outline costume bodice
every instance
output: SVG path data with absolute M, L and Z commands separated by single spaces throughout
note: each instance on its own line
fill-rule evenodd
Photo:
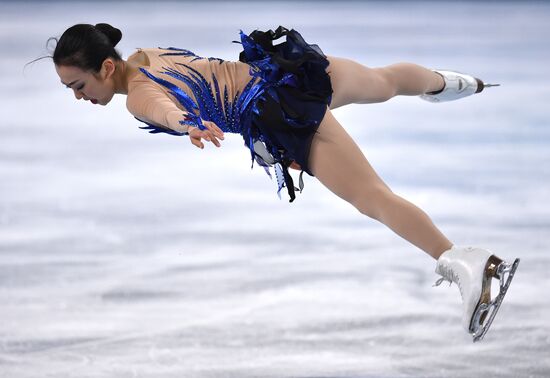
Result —
M 206 58 L 198 56 L 189 50 L 170 47 L 168 48 L 139 48 L 135 54 L 145 54 L 149 64 L 139 68 L 140 73 L 129 79 L 128 86 L 127 108 L 137 119 L 149 125 L 153 132 L 184 133 L 188 125 L 196 126 L 201 124 L 199 118 L 213 122 L 225 132 L 240 133 L 240 116 L 254 94 L 254 85 L 255 79 L 250 73 L 251 65 L 238 61 L 226 61 L 219 58 Z

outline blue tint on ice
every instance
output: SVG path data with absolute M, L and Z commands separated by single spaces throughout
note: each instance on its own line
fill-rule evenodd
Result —
M 0 161 L 0 377 L 476 377 L 550 377 L 550 252 L 550 177 L 549 2 L 296 2 L 140 3 L 0 2 L 1 94 Z M 45 53 L 44 41 L 77 22 L 110 22 L 125 33 L 118 47 L 125 58 L 137 47 L 178 46 L 205 56 L 235 61 L 241 47 L 230 42 L 242 31 L 285 26 L 299 30 L 308 42 L 318 44 L 326 54 L 347 57 L 373 67 L 404 61 L 471 73 L 502 85 L 458 102 L 436 105 L 405 97 L 374 105 L 355 105 L 335 110 L 334 114 L 357 142 L 375 169 L 394 191 L 421 207 L 453 242 L 485 247 L 508 259 L 519 257 L 523 260 L 491 331 L 482 343 L 474 345 L 460 327 L 460 298 L 457 286 L 433 288 L 435 264 L 428 256 L 353 208 L 310 177 L 300 200 L 291 204 L 273 197 L 272 182 L 249 167 L 249 155 L 239 135 L 227 134 L 220 150 L 211 145 L 200 151 L 184 137 L 152 136 L 135 127 L 139 123 L 125 110 L 125 97 L 118 94 L 106 108 L 76 99 L 61 83 L 50 60 L 42 60 L 22 70 L 23 64 Z

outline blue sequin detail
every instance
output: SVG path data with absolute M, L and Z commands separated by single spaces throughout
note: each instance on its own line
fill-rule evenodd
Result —
M 178 131 L 162 127 L 157 126 L 140 119 L 136 117 L 134 117 L 135 119 L 148 125 L 147 127 L 139 127 L 140 129 L 149 130 L 149 133 L 154 134 L 160 133 L 164 133 L 172 135 L 179 136 L 189 135 L 189 133 L 187 132 L 178 132 Z
M 196 60 L 202 59 L 206 59 L 205 58 L 197 55 L 191 51 L 190 50 L 173 47 L 163 48 L 159 47 L 159 49 L 166 50 L 170 50 L 174 52 L 172 52 L 160 54 L 159 56 L 180 56 L 193 57 L 195 58 L 190 61 L 192 62 Z M 207 57 L 208 61 L 212 61 L 215 60 L 219 61 L 220 64 L 224 62 L 224 60 L 219 58 L 211 57 Z
M 222 103 L 219 86 L 214 74 L 212 78 L 215 88 L 215 94 L 214 94 L 208 81 L 197 71 L 187 65 L 178 63 L 191 71 L 190 75 L 186 75 L 169 68 L 163 67 L 166 71 L 160 73 L 172 76 L 186 84 L 194 94 L 196 102 L 179 87 L 168 81 L 152 74 L 143 68 L 139 68 L 144 74 L 153 80 L 169 89 L 169 93 L 173 95 L 189 114 L 189 118 L 194 116 L 194 121 L 180 121 L 181 124 L 188 124 L 198 127 L 203 130 L 207 128 L 202 124 L 201 119 L 213 122 L 225 132 L 240 133 L 240 115 L 249 104 L 251 100 L 260 88 L 252 86 L 254 80 L 250 80 L 240 95 L 238 91 L 234 98 L 230 102 L 227 93 L 227 87 L 224 87 L 224 103 Z M 199 110 L 199 117 L 194 113 Z

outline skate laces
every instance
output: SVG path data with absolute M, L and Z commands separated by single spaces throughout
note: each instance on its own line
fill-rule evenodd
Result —
M 438 279 L 432 286 L 433 287 L 439 286 L 443 281 L 445 281 L 449 282 L 449 286 L 453 285 L 452 284 L 452 281 L 444 277 L 442 277 Z
M 432 287 L 439 286 L 443 281 L 447 281 L 449 282 L 449 286 L 451 286 L 453 282 L 455 282 L 459 288 L 462 298 L 463 296 L 463 291 L 461 283 L 458 274 L 455 273 L 451 268 L 444 266 L 439 266 L 439 269 L 440 273 L 439 273 L 442 277 L 437 280 Z

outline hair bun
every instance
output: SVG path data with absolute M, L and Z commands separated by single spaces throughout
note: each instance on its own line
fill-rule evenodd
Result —
M 121 39 L 122 37 L 122 32 L 118 29 L 106 23 L 99 23 L 95 25 L 95 28 L 107 36 L 113 47 L 116 46 Z

